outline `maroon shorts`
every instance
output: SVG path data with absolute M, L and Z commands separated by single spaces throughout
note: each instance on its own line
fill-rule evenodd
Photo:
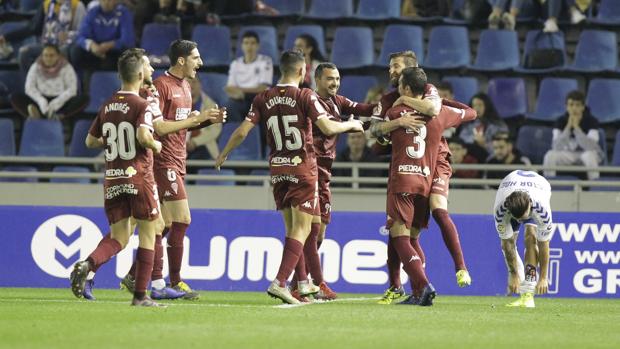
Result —
M 431 188 L 431 193 L 441 195 L 448 198 L 449 192 L 449 181 L 452 174 L 452 169 L 449 161 L 450 153 L 446 151 L 446 152 L 439 152 Z
M 151 221 L 155 219 L 159 216 L 160 210 L 157 186 L 154 184 L 144 184 L 140 185 L 126 184 L 113 184 L 104 187 L 104 208 L 110 225 L 114 224 L 124 219 L 131 217 L 140 220 L 147 220 Z
M 331 192 L 330 188 L 331 172 L 332 159 L 317 159 L 318 175 L 318 187 L 319 209 L 321 218 L 321 222 L 325 224 L 329 224 L 331 220 Z
M 154 176 L 159 192 L 159 201 L 174 201 L 187 199 L 187 196 L 184 183 L 185 174 L 183 174 L 178 170 L 171 168 L 161 168 L 157 169 L 154 169 Z
M 317 193 L 318 189 L 317 177 L 313 176 L 302 176 L 290 174 L 283 174 L 275 175 L 271 174 L 271 179 L 273 186 L 273 194 L 277 209 L 280 210 L 291 207 L 297 207 L 301 211 L 313 215 L 319 215 L 318 204 L 318 197 Z
M 427 198 L 417 194 L 403 193 L 387 193 L 387 200 L 386 209 L 388 217 L 386 226 L 389 230 L 395 221 L 403 222 L 408 230 L 412 227 L 420 229 L 427 228 L 430 214 L 429 202 Z

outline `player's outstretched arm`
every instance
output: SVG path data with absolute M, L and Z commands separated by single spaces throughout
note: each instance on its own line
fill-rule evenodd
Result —
M 517 293 L 518 291 L 520 281 L 519 276 L 518 269 L 517 271 L 518 266 L 516 252 L 517 254 L 515 239 L 514 237 L 507 239 L 501 239 L 501 246 L 502 250 L 509 273 L 508 284 L 509 291 L 513 293 Z
M 548 276 L 549 254 L 549 241 L 538 241 L 537 244 L 538 250 L 538 254 L 540 269 L 539 279 L 536 288 L 536 294 L 546 294 L 548 291 Z
M 226 112 L 215 108 L 202 112 L 192 111 L 188 117 L 184 120 L 174 121 L 167 121 L 162 119 L 161 121 L 154 123 L 153 127 L 155 131 L 160 137 L 168 134 L 177 132 L 184 129 L 190 129 L 199 126 L 204 123 L 212 124 L 210 123 L 223 122 L 225 119 Z M 206 125 L 202 127 L 209 126 L 205 124 Z
M 85 140 L 85 143 L 86 147 L 91 148 L 102 148 L 104 145 L 103 138 L 99 137 L 100 138 L 95 137 L 90 134 L 88 134 Z
M 392 120 L 388 121 L 378 121 L 373 120 L 370 129 L 371 134 L 376 138 L 383 137 L 389 134 L 393 131 L 399 128 L 404 128 L 411 129 L 420 127 L 424 125 L 425 123 L 422 116 L 407 113 L 407 114 L 397 119 Z
M 338 122 L 331 120 L 327 118 L 321 118 L 316 121 L 316 124 L 319 128 L 326 136 L 330 136 L 342 133 L 349 132 L 363 132 L 363 125 L 361 121 L 357 120 L 353 120 L 342 122 Z
M 162 147 L 162 143 L 154 139 L 150 129 L 146 127 L 139 127 L 137 133 L 136 137 L 139 143 L 145 148 L 151 149 L 155 154 L 160 154 Z
M 245 140 L 250 131 L 255 125 L 251 122 L 245 119 L 241 124 L 232 134 L 225 147 L 221 152 L 216 160 L 215 169 L 219 170 L 222 164 L 225 162 L 228 155 Z
M 406 105 L 416 110 L 421 113 L 432 117 L 436 117 L 439 113 L 441 109 L 441 102 L 437 103 L 436 101 L 426 98 L 422 99 L 405 96 L 400 96 L 395 102 L 392 106 L 396 106 L 402 104 Z

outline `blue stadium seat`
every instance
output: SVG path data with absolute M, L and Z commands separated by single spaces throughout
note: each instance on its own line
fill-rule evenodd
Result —
M 256 176 L 269 176 L 271 172 L 267 169 L 252 169 L 249 174 L 249 175 Z M 249 181 L 248 180 L 247 185 L 252 186 L 262 186 L 264 182 L 262 181 Z
M 502 118 L 508 118 L 523 115 L 525 115 L 527 111 L 527 95 L 525 87 L 525 81 L 521 78 L 491 78 L 488 83 L 488 94 L 496 107 L 499 114 Z
M 589 191 L 596 191 L 615 192 L 620 192 L 620 187 L 616 186 L 589 186 Z M 620 181 L 620 177 L 601 177 L 596 180 L 599 182 Z
M 24 93 L 24 82 L 21 75 L 19 71 L 15 70 L 0 70 L 0 83 L 3 83 L 8 89 L 9 93 L 15 92 Z
M 364 102 L 367 93 L 369 89 L 378 85 L 377 79 L 373 76 L 359 76 L 347 75 L 342 77 L 341 86 L 339 92 L 339 94 L 344 96 L 355 102 Z
M 522 73 L 533 73 L 538 74 L 551 72 L 562 69 L 567 65 L 567 58 L 565 45 L 564 32 L 546 33 L 542 33 L 541 30 L 531 30 L 527 32 L 525 41 L 522 61 L 522 65 L 515 68 L 515 71 Z M 536 49 L 558 49 L 562 51 L 564 56 L 564 64 L 555 67 L 540 69 L 525 68 L 524 65 L 531 52 Z
M 451 69 L 469 66 L 471 62 L 468 29 L 463 26 L 436 26 L 431 29 L 428 46 L 428 51 L 424 63 L 424 68 L 439 69 Z
M 120 89 L 121 84 L 120 83 L 117 72 L 109 71 L 97 71 L 92 74 L 90 82 L 90 100 L 89 104 L 85 110 L 86 113 L 96 114 L 104 102 Z
M 598 72 L 612 71 L 616 69 L 618 61 L 617 42 L 617 37 L 616 32 L 600 30 L 585 30 L 581 32 L 575 51 L 575 58 L 573 64 L 566 69 L 570 71 L 581 72 L 589 72 L 593 73 Z
M 272 7 L 277 10 L 281 16 L 296 15 L 301 15 L 304 13 L 305 1 L 303 0 L 264 0 L 265 4 Z
M 41 0 L 20 0 L 19 3 L 19 8 L 20 12 L 34 14 L 38 8 L 38 7 L 42 5 L 43 1 Z
M 598 129 L 599 133 L 599 146 L 601 149 L 603 153 L 603 157 L 602 162 L 603 166 L 608 164 L 608 155 L 607 157 L 608 150 L 605 131 L 602 127 Z
M 518 36 L 516 31 L 504 30 L 482 30 L 478 45 L 476 57 L 471 69 L 490 72 L 495 71 L 510 70 L 519 66 L 519 55 Z
M 235 171 L 231 169 L 224 169 L 218 170 L 211 168 L 198 169 L 197 174 L 202 175 L 235 175 Z M 225 186 L 234 186 L 236 181 L 229 181 L 207 180 L 197 180 L 196 183 L 198 185 L 202 185 Z
M 383 0 L 379 1 L 375 0 L 359 0 L 357 12 L 355 16 L 358 18 L 366 20 L 384 20 L 396 18 L 400 18 L 400 8 L 401 0 Z
M 18 53 L 21 46 L 32 43 L 36 42 L 35 36 L 28 36 L 22 40 L 15 42 L 10 42 L 13 49 L 13 53 L 6 58 L 0 61 L 1 62 L 6 62 L 13 58 L 17 58 Z M 9 32 L 11 32 L 17 29 L 20 29 L 29 25 L 29 21 L 10 21 L 8 22 L 0 23 L 0 35 L 3 35 Z
M 372 30 L 367 27 L 348 27 L 344 26 L 336 28 L 332 48 L 331 61 L 339 67 L 344 69 L 353 68 L 359 68 L 372 65 L 374 61 L 374 55 Z
M 545 153 L 551 148 L 552 142 L 552 127 L 524 125 L 519 129 L 516 144 L 517 148 L 523 155 L 528 157 L 533 164 L 542 164 Z
M 88 168 L 79 166 L 56 166 L 53 168 L 53 172 L 64 173 L 90 173 L 90 170 Z M 86 178 L 51 178 L 49 182 L 56 183 L 75 183 L 86 184 L 90 183 L 90 179 Z
M 275 28 L 271 26 L 262 26 L 259 25 L 255 26 L 242 26 L 239 31 L 238 36 L 236 52 L 237 57 L 244 55 L 241 49 L 242 35 L 247 31 L 252 31 L 256 32 L 260 40 L 260 44 L 259 53 L 271 57 L 274 65 L 278 65 L 279 61 L 278 47 L 277 42 L 277 37 Z
M 102 149 L 91 149 L 86 147 L 85 142 L 88 132 L 93 121 L 82 119 L 77 121 L 74 126 L 72 135 L 70 143 L 68 156 L 73 157 L 94 157 L 98 155 L 102 152 Z
M 14 124 L 12 119 L 6 118 L 0 118 L 0 156 L 13 156 L 16 154 L 15 141 L 15 137 Z
M 479 84 L 478 80 L 474 77 L 460 76 L 446 76 L 441 80 L 449 82 L 452 86 L 454 97 L 456 100 L 462 103 L 469 104 L 469 103 L 474 95 L 479 92 Z
M 27 119 L 24 124 L 20 145 L 19 156 L 55 156 L 60 157 L 64 156 L 64 138 L 61 121 L 52 120 L 41 120 Z
M 614 122 L 620 120 L 620 97 L 620 79 L 592 79 L 590 82 L 586 99 L 586 104 L 590 109 L 592 115 L 596 117 L 600 123 L 604 124 Z
M 569 180 L 575 182 L 581 180 L 577 177 L 572 175 L 560 175 L 562 174 L 554 176 L 549 176 L 545 177 L 546 179 L 550 181 L 557 180 Z M 570 185 L 563 185 L 551 184 L 551 187 L 553 191 L 570 191 L 574 190 L 574 186 Z
M 319 20 L 324 19 L 331 19 L 351 17 L 353 16 L 353 0 L 312 0 L 308 13 L 308 17 Z
M 569 92 L 578 89 L 578 83 L 576 79 L 568 78 L 562 78 L 546 77 L 540 82 L 535 111 L 527 116 L 530 119 L 552 122 L 561 116 L 566 112 L 566 97 Z
M 15 165 L 13 166 L 7 166 L 2 168 L 1 171 L 16 172 L 37 172 L 36 168 L 32 166 L 25 166 Z M 25 182 L 30 183 L 37 182 L 37 178 L 31 177 L 32 178 L 27 177 L 24 177 L 20 178 L 0 178 L 0 182 Z
M 205 65 L 209 67 L 214 66 L 228 66 L 231 61 L 231 46 L 230 31 L 229 27 L 223 25 L 219 26 L 212 26 L 201 24 L 194 26 L 192 34 L 192 40 L 198 44 L 198 48 L 201 54 L 202 59 Z
M 618 130 L 615 137 L 614 145 L 611 163 L 612 166 L 620 166 L 620 130 Z
M 148 55 L 153 55 L 162 56 L 167 55 L 170 43 L 181 38 L 181 33 L 180 26 L 177 24 L 147 23 L 144 27 L 140 43 L 142 48 L 145 49 Z
M 620 24 L 620 1 L 614 0 L 600 0 L 597 16 L 589 21 L 599 24 L 617 25 Z
M 422 27 L 413 25 L 405 25 L 393 24 L 387 26 L 384 35 L 381 51 L 376 63 L 378 66 L 385 67 L 389 65 L 389 54 L 407 50 L 411 50 L 416 54 L 419 65 L 423 65 L 424 61 L 423 31 Z
M 302 34 L 307 34 L 315 38 L 319 46 L 319 49 L 324 56 L 326 56 L 326 51 L 324 35 L 323 27 L 318 25 L 293 25 L 288 27 L 285 34 L 283 50 L 289 50 L 294 48 L 294 42 L 297 37 Z
M 233 151 L 231 153 L 228 157 L 229 160 L 259 160 L 262 158 L 261 151 L 261 147 L 259 127 L 254 127 L 249 133 L 247 137 L 243 143 Z M 223 125 L 221 134 L 218 139 L 218 145 L 220 149 L 224 148 L 234 130 L 240 125 L 240 123 L 230 122 Z
M 212 73 L 205 73 L 199 72 L 198 75 L 203 89 L 205 93 L 209 96 L 220 106 L 224 106 L 228 105 L 228 96 L 224 90 L 224 88 L 227 84 L 228 78 L 226 74 Z

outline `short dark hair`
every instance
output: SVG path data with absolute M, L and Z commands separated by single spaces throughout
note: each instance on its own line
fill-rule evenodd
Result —
M 139 74 L 142 72 L 144 60 L 143 59 L 143 54 L 133 49 L 128 49 L 123 52 L 119 58 L 117 64 L 118 72 L 122 81 L 130 83 L 139 80 Z
M 567 94 L 566 101 L 571 100 L 580 102 L 585 105 L 585 101 L 586 97 L 584 93 L 578 90 L 573 90 Z
M 511 136 L 509 132 L 499 131 L 494 134 L 492 138 L 492 141 L 505 141 L 508 143 L 514 143 L 514 139 Z
M 187 58 L 196 47 L 197 49 L 197 43 L 192 41 L 188 40 L 177 39 L 171 43 L 168 54 L 170 61 L 171 66 L 176 65 L 179 58 L 184 57 L 182 58 Z
M 315 70 L 315 79 L 317 79 L 321 78 L 323 70 L 328 69 L 337 69 L 337 66 L 334 64 L 330 62 L 323 62 L 318 65 Z
M 389 59 L 390 60 L 401 57 L 404 59 L 404 63 L 406 67 L 416 67 L 418 64 L 417 56 L 414 52 L 410 50 L 405 50 L 407 51 L 403 51 L 392 53 L 390 54 Z
M 246 38 L 253 38 L 258 42 L 256 43 L 260 43 L 260 40 L 258 34 L 254 31 L 250 31 L 252 30 L 244 32 L 242 36 L 242 40 Z
M 289 50 L 282 53 L 280 60 L 280 64 L 279 68 L 282 75 L 289 74 L 295 71 L 297 64 L 301 63 L 305 63 L 305 59 L 303 54 L 298 50 Z
M 57 53 L 61 54 L 60 50 L 58 46 L 59 45 L 53 44 L 55 43 L 48 42 L 43 45 L 43 49 L 47 48 L 51 48 L 57 52 Z
M 409 86 L 411 90 L 414 95 L 424 95 L 425 87 L 427 83 L 427 77 L 423 69 L 418 67 L 408 67 L 403 69 L 401 74 L 401 78 L 404 86 Z
M 509 212 L 511 213 L 514 218 L 521 218 L 527 210 L 530 205 L 531 200 L 527 192 L 518 190 L 513 192 L 505 199 L 504 204 Z
M 307 46 L 308 44 L 312 49 L 311 54 L 310 52 L 310 57 L 312 60 L 316 60 L 320 62 L 325 61 L 325 59 L 322 54 L 319 48 L 319 45 L 315 37 L 309 34 L 304 33 L 298 36 L 297 39 L 301 39 L 305 41 Z
M 437 89 L 440 90 L 446 90 L 450 92 L 450 93 L 454 93 L 454 92 L 452 84 L 448 81 L 440 81 L 436 86 Z
M 450 137 L 447 141 L 448 144 L 458 144 L 467 149 L 467 145 L 461 138 L 457 136 Z

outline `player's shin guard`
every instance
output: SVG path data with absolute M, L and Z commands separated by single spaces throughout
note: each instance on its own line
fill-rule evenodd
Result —
M 317 242 L 318 236 L 320 232 L 321 223 L 311 223 L 311 231 L 304 245 L 304 257 L 306 261 L 307 269 L 311 276 L 315 285 L 319 285 L 323 280 L 320 257 L 318 251 L 318 246 Z
M 168 246 L 167 248 L 168 256 L 169 268 L 170 282 L 172 287 L 176 286 L 181 281 L 180 272 L 182 263 L 183 251 L 183 241 L 187 229 L 189 225 L 187 224 L 177 222 L 173 222 L 171 225 L 167 242 Z
M 419 239 L 417 238 L 410 238 L 410 242 L 412 246 L 420 258 L 421 262 L 423 267 L 425 267 L 425 255 L 423 250 L 419 242 Z
M 433 217 L 437 223 L 441 231 L 444 242 L 450 253 L 454 262 L 455 267 L 455 271 L 463 270 L 467 270 L 464 260 L 463 254 L 457 229 L 447 210 L 443 209 L 435 209 L 432 213 Z
M 100 242 L 96 249 L 91 253 L 87 259 L 90 263 L 91 271 L 96 270 L 102 265 L 108 261 L 122 250 L 121 244 L 116 240 L 110 237 L 106 236 Z
M 397 252 L 394 245 L 394 239 L 391 235 L 389 237 L 387 249 L 387 264 L 389 280 L 391 287 L 398 288 L 402 287 L 400 277 L 400 273 L 401 261 Z
M 408 236 L 399 236 L 393 238 L 393 243 L 400 259 L 403 263 L 403 267 L 410 279 L 412 290 L 414 295 L 419 296 L 422 291 L 429 283 L 424 271 L 420 258 L 412 247 Z
M 134 298 L 141 300 L 145 298 L 147 286 L 150 280 L 150 276 L 152 272 L 153 267 L 154 255 L 154 251 L 142 248 L 138 248 L 136 260 L 137 260 L 136 274 L 135 285 Z
M 278 273 L 276 279 L 279 283 L 279 287 L 286 287 L 286 281 L 290 275 L 297 264 L 301 255 L 303 252 L 303 245 L 300 241 L 290 238 L 286 238 L 281 262 Z

